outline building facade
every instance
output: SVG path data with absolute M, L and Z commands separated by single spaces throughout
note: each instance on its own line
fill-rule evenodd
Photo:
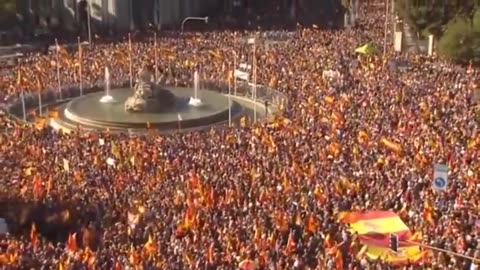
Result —
M 89 13 L 93 30 L 98 32 L 109 31 L 130 31 L 148 28 L 154 26 L 159 28 L 163 25 L 175 25 L 180 23 L 185 17 L 192 16 L 207 16 L 209 10 L 223 1 L 215 0 L 102 0 L 17 0 L 17 13 L 23 16 L 25 22 L 35 27 L 61 28 L 67 31 L 72 31 L 81 29 L 86 23 Z

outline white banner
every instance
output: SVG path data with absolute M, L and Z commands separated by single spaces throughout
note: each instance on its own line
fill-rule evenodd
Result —
M 236 71 L 235 69 L 234 76 L 237 80 L 238 79 L 246 81 L 250 80 L 249 79 L 249 73 L 242 71 L 237 69 Z

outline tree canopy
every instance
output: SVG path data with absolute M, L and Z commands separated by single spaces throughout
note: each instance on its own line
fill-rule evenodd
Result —
M 14 0 L 1 0 L 0 3 L 0 25 L 5 25 L 7 21 L 11 19 L 11 18 L 15 18 L 16 6 L 16 1 Z
M 396 9 L 400 17 L 416 31 L 423 36 L 432 34 L 439 40 L 438 47 L 440 53 L 445 56 L 457 62 L 480 61 L 480 0 L 396 0 Z

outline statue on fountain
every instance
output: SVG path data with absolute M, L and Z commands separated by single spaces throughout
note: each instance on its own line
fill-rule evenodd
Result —
M 160 88 L 154 81 L 154 78 L 150 69 L 146 65 L 139 70 L 137 76 L 133 90 L 134 90 L 134 95 L 128 98 L 125 102 L 125 111 L 130 112 L 160 112 L 165 109 L 171 107 L 175 105 L 175 95 L 168 90 Z

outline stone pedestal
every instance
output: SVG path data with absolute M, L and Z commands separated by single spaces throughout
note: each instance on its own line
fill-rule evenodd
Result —
M 136 82 L 134 88 L 134 95 L 128 98 L 125 102 L 124 107 L 125 111 L 138 113 L 145 112 L 153 113 L 154 112 L 160 112 L 166 109 L 170 108 L 176 104 L 175 95 L 168 90 L 159 88 L 153 81 L 153 76 L 151 72 L 143 69 L 138 73 Z

